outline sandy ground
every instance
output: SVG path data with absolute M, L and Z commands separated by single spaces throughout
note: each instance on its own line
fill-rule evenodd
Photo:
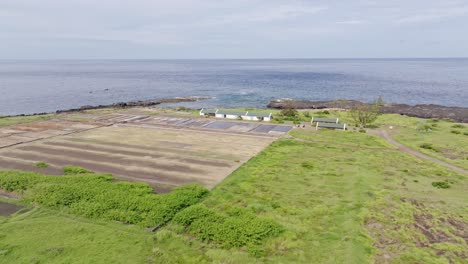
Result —
M 153 119 L 150 125 L 144 121 L 152 118 L 131 115 L 108 114 L 93 116 L 94 122 L 74 122 L 63 120 L 55 120 L 5 127 L 0 132 L 5 137 L 0 137 L 0 168 L 33 171 L 54 175 L 61 175 L 63 166 L 70 165 L 80 166 L 99 173 L 110 173 L 120 179 L 142 181 L 149 183 L 158 191 L 164 191 L 176 186 L 194 182 L 212 188 L 242 164 L 261 151 L 276 139 L 278 135 L 262 133 L 244 133 L 259 127 L 257 123 L 249 124 L 241 123 L 227 126 L 222 124 L 214 129 L 177 126 L 162 123 L 156 119 L 157 125 Z M 195 120 L 184 120 L 169 118 L 163 120 L 170 122 L 187 122 L 195 126 L 201 124 Z M 45 162 L 50 165 L 46 168 L 36 168 L 36 162 Z M 226 131 L 225 126 L 231 129 Z

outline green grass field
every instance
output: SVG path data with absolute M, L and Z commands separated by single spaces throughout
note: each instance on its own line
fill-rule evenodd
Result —
M 455 123 L 447 120 L 432 120 L 420 118 L 404 116 L 396 114 L 384 114 L 379 116 L 374 125 L 382 129 L 386 129 L 394 139 L 403 144 L 416 150 L 436 158 L 468 170 L 468 124 Z M 353 121 L 350 117 L 348 112 L 336 111 L 330 111 L 329 117 L 339 117 L 342 122 L 353 125 Z M 430 144 L 433 148 L 424 148 L 420 146 L 424 144 Z M 394 129 L 388 129 L 391 125 Z
M 318 137 L 322 142 L 300 142 L 289 139 L 281 139 L 235 172 L 215 189 L 202 204 L 223 211 L 235 206 L 241 206 L 261 216 L 276 220 L 286 228 L 286 232 L 275 238 L 266 241 L 259 249 L 263 256 L 255 259 L 242 249 L 223 249 L 214 244 L 206 244 L 185 233 L 180 226 L 170 225 L 157 235 L 166 243 L 157 244 L 157 251 L 162 259 L 168 262 L 193 262 L 246 263 L 260 262 L 277 263 L 368 263 L 373 261 L 383 263 L 388 259 L 395 263 L 463 263 L 462 257 L 468 253 L 468 248 L 461 229 L 468 226 L 467 199 L 464 190 L 468 187 L 466 177 L 430 163 L 423 162 L 389 147 L 381 139 L 359 133 L 336 131 L 294 132 L 294 136 L 306 139 Z M 432 186 L 432 181 L 453 181 L 450 189 L 438 189 Z M 354 146 L 336 144 L 336 140 L 343 136 L 353 142 Z M 426 236 L 427 229 L 444 235 L 436 238 Z M 168 254 L 175 248 L 191 254 Z M 457 228 L 446 221 L 461 224 Z
M 12 125 L 37 121 L 42 121 L 49 120 L 57 116 L 53 114 L 46 114 L 44 115 L 26 116 L 8 117 L 4 117 L 0 116 L 0 127 Z
M 388 124 L 396 124 L 393 129 L 389 131 L 394 138 L 401 143 L 426 154 L 455 165 L 468 170 L 468 124 L 459 124 L 447 121 L 437 121 L 412 118 L 404 118 L 400 117 L 396 118 L 389 117 L 386 115 L 381 117 L 380 122 Z M 431 149 L 423 148 L 423 144 L 430 144 Z
M 0 182 L 16 190 L 32 190 L 24 202 L 35 201 L 40 206 L 32 211 L 0 219 L 0 262 L 15 263 L 202 263 L 467 263 L 468 245 L 466 234 L 468 227 L 468 184 L 466 176 L 430 162 L 421 160 L 401 152 L 380 138 L 354 131 L 310 131 L 297 129 L 289 133 L 293 137 L 280 139 L 238 169 L 211 191 L 198 203 L 179 212 L 174 219 L 193 217 L 197 212 L 188 212 L 194 208 L 204 208 L 213 214 L 213 222 L 197 222 L 198 226 L 183 226 L 181 221 L 170 221 L 154 234 L 136 225 L 127 225 L 98 216 L 85 218 L 86 214 L 78 214 L 66 208 L 79 208 L 68 205 L 47 206 L 47 196 L 55 199 L 64 195 L 69 199 L 79 199 L 80 208 L 87 212 L 94 203 L 86 200 L 80 191 L 81 181 L 76 179 L 44 181 L 40 175 L 25 185 L 11 177 Z M 454 123 L 439 120 L 437 129 L 412 139 L 408 136 L 420 126 L 419 120 L 395 115 L 382 115 L 376 123 L 383 127 L 393 124 L 396 139 L 409 145 L 428 141 L 440 148 L 443 140 L 449 148 L 466 152 L 465 135 L 452 133 Z M 95 187 L 91 189 L 93 196 L 107 201 L 105 210 L 116 208 L 120 210 L 160 210 L 169 208 L 159 207 L 155 208 L 149 203 L 143 208 L 131 203 L 119 203 L 127 190 L 132 189 L 132 201 L 139 201 L 141 196 L 151 196 L 143 185 L 132 188 L 128 185 L 117 188 L 107 195 L 101 196 Z M 236 231 L 250 228 L 250 218 L 257 224 L 262 233 Z M 237 234 L 242 235 L 253 242 L 241 243 Z M 66 195 L 70 188 L 80 195 L 71 197 Z M 108 180 L 99 183 L 106 187 L 115 184 Z M 346 120 L 346 113 L 330 113 Z M 71 181 L 77 188 L 67 187 Z M 271 232 L 271 225 L 279 231 Z M 120 221 L 127 218 L 119 214 Z M 232 229 L 226 231 L 224 223 Z M 115 201 L 105 197 L 117 197 Z
M 111 222 L 103 222 L 77 217 L 55 210 L 41 208 L 13 216 L 7 219 L 0 220 L 0 263 L 153 263 L 152 250 L 154 246 L 154 242 L 152 234 L 137 226 L 128 226 Z

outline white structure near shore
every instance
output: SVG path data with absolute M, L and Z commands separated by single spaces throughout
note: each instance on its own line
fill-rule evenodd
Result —
M 224 111 L 218 110 L 216 113 L 215 117 L 218 118 L 235 119 L 241 119 L 241 116 L 246 114 L 247 112 L 229 111 Z
M 271 121 L 272 117 L 272 114 L 270 113 L 263 113 L 248 112 L 240 117 L 244 120 L 257 121 Z
M 218 109 L 208 109 L 202 108 L 200 111 L 200 116 L 215 116 L 218 111 Z
M 224 110 L 214 109 L 208 109 L 202 108 L 199 113 L 201 117 L 202 116 L 208 117 L 211 116 L 218 118 L 233 119 L 239 119 L 251 121 L 266 121 L 268 122 L 272 120 L 272 114 L 270 113 L 263 113 L 251 112 L 245 111 L 247 112 L 235 111 Z

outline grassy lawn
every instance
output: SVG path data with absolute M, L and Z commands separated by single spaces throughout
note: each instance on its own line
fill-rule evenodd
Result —
M 462 124 L 441 120 L 431 120 L 395 115 L 382 115 L 376 122 L 388 130 L 394 139 L 405 145 L 431 156 L 463 168 L 468 169 L 468 124 Z M 394 128 L 391 130 L 387 128 L 392 124 Z
M 411 117 L 394 114 L 384 114 L 379 116 L 374 125 L 387 130 L 392 136 L 396 140 L 405 145 L 423 153 L 468 170 L 468 124 L 455 123 L 450 121 L 442 120 L 434 120 Z M 352 125 L 353 121 L 350 117 L 348 112 L 340 111 L 330 111 L 330 114 L 324 116 L 333 117 L 339 117 L 340 121 Z M 311 111 L 311 115 L 314 115 L 314 111 Z M 388 129 L 391 125 L 394 129 Z M 427 147 L 421 147 L 423 144 Z
M 437 165 L 400 152 L 382 139 L 363 133 L 348 131 L 311 131 L 298 129 L 289 133 L 293 138 L 281 138 L 235 171 L 202 199 L 186 203 L 181 208 L 191 205 L 207 208 L 216 214 L 215 220 L 221 219 L 235 228 L 244 229 L 248 223 L 233 221 L 232 212 L 239 208 L 255 217 L 261 227 L 271 219 L 284 230 L 272 236 L 260 236 L 258 244 L 230 245 L 211 239 L 209 235 L 226 231 L 222 226 L 205 223 L 208 227 L 202 235 L 173 220 L 153 234 L 136 225 L 125 225 L 111 220 L 115 219 L 128 223 L 139 223 L 141 212 L 154 211 L 154 215 L 144 213 L 148 219 L 170 208 L 154 206 L 153 195 L 144 185 L 116 184 L 109 180 L 96 181 L 93 176 L 88 176 L 89 184 L 80 181 L 77 175 L 45 180 L 43 175 L 35 175 L 35 181 L 27 181 L 29 173 L 22 176 L 26 187 L 20 189 L 15 177 L 0 178 L 14 190 L 26 190 L 27 197 L 41 206 L 28 212 L 0 219 L 0 262 L 13 263 L 95 263 L 110 262 L 123 263 L 388 263 L 467 263 L 468 245 L 466 234 L 468 227 L 468 184 L 466 176 Z M 431 132 L 423 133 L 416 131 L 421 126 L 419 119 L 384 114 L 377 122 L 382 127 L 392 124 L 395 139 L 418 149 L 419 144 L 428 142 L 439 148 L 466 151 L 466 135 L 449 132 L 468 128 L 453 128 L 454 123 L 425 121 L 433 128 Z M 111 214 L 98 213 L 93 217 L 84 218 L 90 209 L 99 209 Z M 80 207 L 60 204 L 62 195 Z M 131 213 L 138 220 L 127 219 L 128 213 L 115 214 L 117 209 Z M 346 120 L 346 112 L 331 112 L 330 116 L 334 115 Z M 175 217 L 192 208 L 188 207 L 177 213 Z M 96 199 L 88 202 L 89 192 Z M 438 152 L 430 154 L 438 157 L 443 154 Z M 96 201 L 106 206 L 101 208 Z
M 468 186 L 465 177 L 433 164 L 421 161 L 390 148 L 380 139 L 359 133 L 336 131 L 310 132 L 302 131 L 293 135 L 306 139 L 317 137 L 326 142 L 300 142 L 290 139 L 281 139 L 236 171 L 216 188 L 211 193 L 202 203 L 223 212 L 234 206 L 244 207 L 260 216 L 276 220 L 285 227 L 286 231 L 278 237 L 267 240 L 261 247 L 262 257 L 255 258 L 242 249 L 223 249 L 212 243 L 205 243 L 185 233 L 183 228 L 173 224 L 166 227 L 158 235 L 157 253 L 159 257 L 168 262 L 190 262 L 249 263 L 257 262 L 280 263 L 365 263 L 373 261 L 380 263 L 450 263 L 463 263 L 462 257 L 468 255 L 468 247 L 463 237 L 463 228 L 468 227 L 467 198 L 464 191 Z M 449 189 L 438 189 L 432 186 L 432 181 L 451 181 Z M 354 146 L 335 144 L 337 140 L 344 135 Z M 430 232 L 436 232 L 437 236 L 432 238 Z M 173 249 L 180 254 L 173 254 Z
M 125 226 L 117 223 L 96 221 L 69 215 L 58 211 L 41 208 L 0 220 L 0 258 L 2 263 L 126 263 L 152 263 L 152 250 L 154 243 L 152 234 L 137 226 Z
M 55 117 L 57 115 L 51 114 L 46 114 L 44 115 L 26 116 L 8 117 L 4 117 L 0 116 L 0 127 L 12 125 L 37 121 L 42 121 L 49 120 Z

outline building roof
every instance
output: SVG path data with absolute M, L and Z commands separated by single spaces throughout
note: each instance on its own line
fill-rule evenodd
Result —
M 316 122 L 329 123 L 336 123 L 338 122 L 338 118 L 327 118 L 313 117 L 312 120 L 312 122 Z
M 232 111 L 218 110 L 219 111 L 215 114 L 230 115 L 234 115 L 241 116 L 246 114 L 247 112 Z
M 244 116 L 262 117 L 271 117 L 272 114 L 271 113 L 267 113 L 251 112 L 247 112 Z
M 318 127 L 328 128 L 332 128 L 343 129 L 345 128 L 346 124 L 329 123 L 324 123 L 318 122 Z
M 200 112 L 200 113 L 209 114 L 214 114 L 219 110 L 215 109 L 205 109 L 203 108 Z

